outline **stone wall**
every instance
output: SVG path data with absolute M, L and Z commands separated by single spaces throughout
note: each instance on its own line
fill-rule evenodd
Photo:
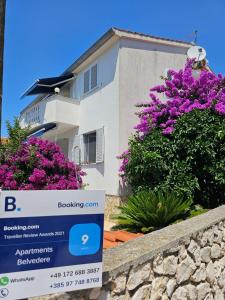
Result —
M 119 206 L 126 201 L 127 198 L 124 196 L 106 195 L 105 208 L 105 220 L 108 221 L 112 221 L 111 216 L 115 214 L 119 213 L 119 211 L 118 206 Z
M 225 299 L 225 206 L 221 206 L 205 214 L 199 216 L 165 228 L 128 242 L 118 247 L 107 250 L 104 254 L 104 263 L 103 284 L 102 288 L 36 298 L 34 299 L 60 299 L 73 300 L 71 299 L 88 300 L 94 299 L 103 300 L 126 300 L 130 299 L 135 300 L 147 299 L 154 300 L 164 300 L 168 299 L 177 300 L 209 300 L 213 299 L 217 300 L 221 300 Z

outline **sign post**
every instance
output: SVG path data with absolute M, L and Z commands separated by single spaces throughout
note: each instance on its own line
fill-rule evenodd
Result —
M 104 191 L 99 191 L 69 190 L 65 191 L 1 191 L 0 208 L 0 299 L 11 300 L 62 292 L 98 287 L 102 286 L 102 252 L 104 217 Z

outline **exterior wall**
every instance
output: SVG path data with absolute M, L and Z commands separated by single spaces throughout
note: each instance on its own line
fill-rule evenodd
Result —
M 120 74 L 119 93 L 120 97 L 119 116 L 119 126 L 120 130 L 119 143 L 119 150 L 121 154 L 125 149 L 126 151 L 129 136 L 134 132 L 133 127 L 137 124 L 138 119 L 135 113 L 137 111 L 136 104 L 149 99 L 149 89 L 158 84 L 162 83 L 160 76 L 165 75 L 165 70 L 169 68 L 180 69 L 184 66 L 186 59 L 186 52 L 189 47 L 187 44 L 187 48 L 175 47 L 158 44 L 154 44 L 147 42 L 124 39 L 120 39 Z
M 207 213 L 191 219 L 167 227 L 105 251 L 104 256 L 104 262 L 103 285 L 102 289 L 93 289 L 76 292 L 61 294 L 35 298 L 37 300 L 60 300 L 150 300 L 225 300 L 225 206 L 221 206 Z
M 91 92 L 87 95 L 83 96 L 83 75 L 87 68 L 80 71 L 71 88 L 71 95 L 76 101 L 80 101 L 79 129 L 77 134 L 83 134 L 100 128 L 104 126 L 105 142 L 105 161 L 101 164 L 94 164 L 83 167 L 87 174 L 85 182 L 88 183 L 90 188 L 105 189 L 107 195 L 124 195 L 128 192 L 120 186 L 120 181 L 118 175 L 119 162 L 115 157 L 126 149 L 129 138 L 137 121 L 135 114 L 135 104 L 141 100 L 148 99 L 149 87 L 160 83 L 160 76 L 164 75 L 166 68 L 173 68 L 178 69 L 182 68 L 186 60 L 186 53 L 188 48 L 175 47 L 132 40 L 122 39 L 117 43 L 98 58 L 90 62 L 88 68 L 93 64 L 97 63 L 98 67 L 98 88 Z
M 119 145 L 119 126 L 118 114 L 119 98 L 118 90 L 119 82 L 119 65 L 118 58 L 119 44 L 118 42 L 113 46 L 91 63 L 97 63 L 98 73 L 98 86 L 96 89 L 84 96 L 83 93 L 83 75 L 86 70 L 86 68 L 79 73 L 71 88 L 71 95 L 75 100 L 73 101 L 80 101 L 79 122 L 79 128 L 76 134 L 81 135 L 104 127 L 105 148 L 104 153 L 104 163 L 100 163 L 87 165 L 83 165 L 82 168 L 88 173 L 84 181 L 90 185 L 86 188 L 105 189 L 107 194 L 117 195 L 119 187 L 119 179 L 118 174 L 119 162 L 117 158 Z M 75 134 L 75 131 L 70 141 L 70 150 L 69 157 L 72 158 L 73 139 Z

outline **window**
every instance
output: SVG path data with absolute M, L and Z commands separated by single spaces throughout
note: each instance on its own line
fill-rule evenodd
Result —
M 72 157 L 76 164 L 102 163 L 104 162 L 104 155 L 105 151 L 104 150 L 105 146 L 104 137 L 104 127 L 103 127 L 94 131 L 87 133 L 79 135 L 75 135 L 73 144 Z
M 84 72 L 84 94 L 92 90 L 97 87 L 97 64 L 96 64 L 91 67 L 91 68 Z
M 86 134 L 83 136 L 84 140 L 83 139 L 84 145 L 84 162 L 87 163 L 96 163 L 96 132 L 91 132 L 93 133 Z

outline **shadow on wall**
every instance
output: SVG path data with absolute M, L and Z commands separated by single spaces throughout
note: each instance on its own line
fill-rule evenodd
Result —
M 89 172 L 86 170 L 95 169 L 103 176 L 104 176 L 104 163 L 97 163 L 93 164 L 81 165 L 81 166 L 83 170 Z
M 120 179 L 118 193 L 119 196 L 128 196 L 132 194 L 132 190 L 130 185 L 125 185 L 122 181 L 120 177 Z
M 67 158 L 68 157 L 69 147 L 69 140 L 68 138 L 64 138 L 62 139 L 58 139 L 56 143 L 61 149 L 61 150 L 64 154 Z

